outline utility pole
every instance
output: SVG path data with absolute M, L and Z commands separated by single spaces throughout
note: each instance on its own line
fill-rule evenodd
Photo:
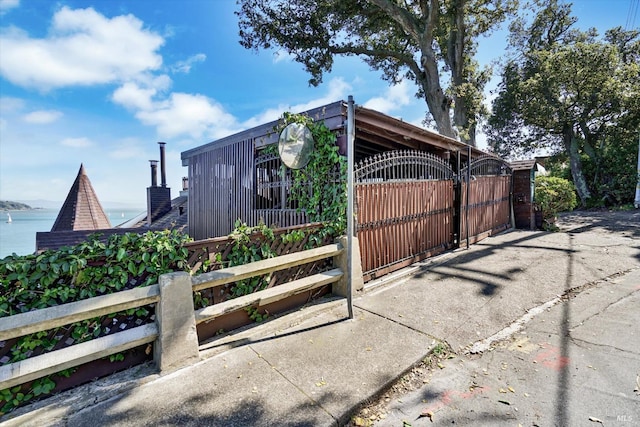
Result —
M 639 130 L 638 139 L 638 156 L 637 171 L 637 175 L 636 179 L 637 181 L 635 195 L 634 205 L 636 209 L 640 208 L 640 132 Z

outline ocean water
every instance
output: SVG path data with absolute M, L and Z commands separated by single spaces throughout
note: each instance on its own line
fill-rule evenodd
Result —
M 0 211 L 0 259 L 12 254 L 25 255 L 35 252 L 35 242 L 36 232 L 46 231 L 50 231 L 57 217 L 59 209 L 32 209 L 34 210 L 14 211 L 8 211 L 12 219 L 11 223 L 7 222 L 8 217 L 6 211 Z M 105 212 L 108 216 L 113 227 L 138 215 L 144 211 L 144 208 L 138 209 L 110 209 L 104 208 Z

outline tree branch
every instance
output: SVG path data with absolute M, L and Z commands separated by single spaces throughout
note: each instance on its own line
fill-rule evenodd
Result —
M 401 7 L 397 4 L 389 0 L 366 0 L 370 3 L 375 5 L 387 13 L 389 17 L 401 26 L 401 28 L 413 37 L 416 41 L 420 41 L 420 29 L 416 19 L 412 13 L 408 9 Z

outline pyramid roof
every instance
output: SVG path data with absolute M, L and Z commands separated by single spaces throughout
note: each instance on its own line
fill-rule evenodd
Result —
M 81 163 L 80 169 L 54 224 L 51 230 L 52 232 L 59 231 L 93 230 L 106 229 L 111 228 L 111 224 L 100 203 L 82 164 Z

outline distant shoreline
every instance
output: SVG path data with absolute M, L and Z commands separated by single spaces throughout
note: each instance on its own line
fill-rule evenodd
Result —
M 34 208 L 26 204 L 18 202 L 8 201 L 0 201 L 0 210 L 5 211 L 21 211 L 39 209 L 38 207 Z

